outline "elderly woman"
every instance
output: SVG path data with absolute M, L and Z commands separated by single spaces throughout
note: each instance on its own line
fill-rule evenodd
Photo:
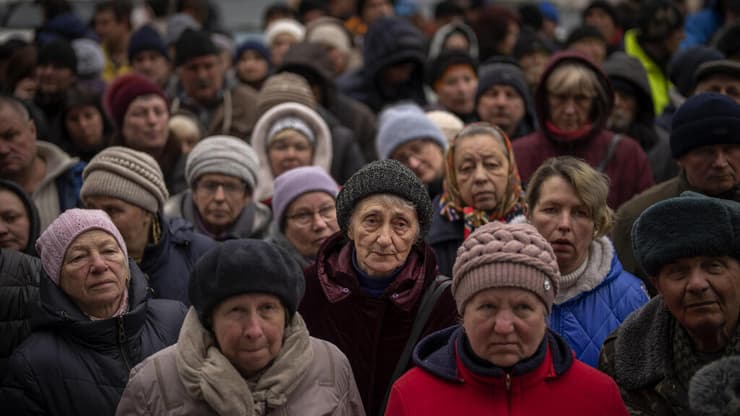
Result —
M 594 367 L 598 364 L 599 352 L 604 340 L 631 312 L 645 304 L 649 299 L 646 289 L 640 280 L 623 269 L 608 235 L 613 226 L 613 212 L 607 205 L 608 179 L 584 162 L 569 156 L 548 159 L 533 175 L 527 191 L 528 219 L 548 241 L 554 250 L 561 275 L 559 293 L 555 298 L 548 326 L 566 339 L 578 359 Z
M 272 196 L 274 183 L 276 177 L 291 169 L 303 166 L 319 166 L 329 173 L 332 161 L 332 149 L 331 134 L 328 126 L 318 113 L 307 106 L 296 102 L 287 102 L 272 107 L 261 116 L 257 122 L 251 137 L 251 144 L 257 153 L 260 165 L 255 193 L 255 198 L 260 201 L 268 199 Z
M 423 184 L 410 170 L 393 159 L 371 163 L 353 175 L 345 184 L 337 198 L 337 220 L 340 230 L 321 245 L 314 264 L 305 270 L 307 290 L 300 309 L 312 334 L 336 344 L 349 358 L 367 414 L 375 415 L 382 411 L 382 403 L 392 382 L 393 369 L 407 369 L 410 357 L 400 358 L 407 343 L 415 344 L 416 340 L 411 337 L 412 328 L 417 327 L 425 334 L 448 326 L 455 322 L 454 303 L 447 287 L 425 311 L 429 316 L 417 319 L 424 294 L 438 287 L 435 257 L 430 247 L 423 241 L 430 224 L 432 212 L 430 201 Z
M 146 360 L 134 369 L 117 411 L 119 415 L 283 415 L 365 415 L 347 358 L 334 345 L 310 336 L 305 324 L 296 309 L 305 287 L 301 269 L 286 251 L 270 243 L 258 240 L 242 239 L 227 241 L 204 256 L 196 265 L 191 275 L 189 294 L 193 305 L 186 316 L 177 343 Z M 249 270 L 249 279 L 244 278 L 244 270 Z
M 466 127 L 459 133 L 446 154 L 445 177 L 445 192 L 433 201 L 434 212 L 428 240 L 436 255 L 440 273 L 450 276 L 458 247 L 475 228 L 492 221 L 524 221 L 524 194 L 521 188 L 518 171 L 510 141 L 503 131 L 486 123 L 476 123 Z
M 148 356 L 175 342 L 185 314 L 185 307 L 177 301 L 151 299 L 146 277 L 129 257 L 124 239 L 104 211 L 72 209 L 64 212 L 39 237 L 37 245 L 45 275 L 41 280 L 41 307 L 31 335 L 15 351 L 10 360 L 9 369 L 0 394 L 4 412 L 11 414 L 109 415 L 114 412 L 127 381 L 130 369 Z
M 180 218 L 167 219 L 161 214 L 168 195 L 163 176 L 156 161 L 148 154 L 124 147 L 112 146 L 102 151 L 92 159 L 83 172 L 83 183 L 80 195 L 86 207 L 103 210 L 108 214 L 122 235 L 131 258 L 147 275 L 154 297 L 172 299 L 188 304 L 187 291 L 187 277 L 197 259 L 215 244 L 211 238 L 195 232 L 191 224 Z
M 440 108 L 451 112 L 467 123 L 477 121 L 475 104 L 476 90 L 478 86 L 478 61 L 466 52 L 456 49 L 451 49 L 443 52 L 427 63 L 426 81 L 436 97 L 436 106 Z
M 631 414 L 676 415 L 689 414 L 689 382 L 700 368 L 721 358 L 740 355 L 740 237 L 740 203 L 685 193 L 681 196 L 661 201 L 644 211 L 633 226 L 633 248 L 638 262 L 648 275 L 659 294 L 639 310 L 629 316 L 621 326 L 605 340 L 598 367 L 614 378 Z M 737 391 L 737 386 L 727 382 L 725 392 Z
M 462 323 L 428 336 L 419 343 L 414 353 L 415 368 L 408 372 L 394 384 L 385 414 L 389 416 L 404 415 L 443 415 L 458 414 L 473 415 L 506 414 L 535 415 L 541 414 L 628 415 L 613 379 L 575 359 L 566 341 L 547 327 L 547 319 L 558 291 L 560 277 L 554 253 L 547 241 L 530 225 L 494 222 L 479 228 L 465 241 L 459 251 L 453 272 L 452 291 Z
M 321 244 L 329 237 L 339 230 L 336 215 L 336 199 L 339 188 L 336 182 L 321 168 L 314 166 L 293 169 L 279 176 L 275 182 L 275 190 L 272 202 L 272 206 L 275 220 L 274 225 L 277 231 L 273 233 L 273 242 L 287 250 L 303 269 L 313 262 Z
M 543 162 L 551 157 L 569 155 L 583 159 L 590 165 L 610 177 L 609 207 L 615 209 L 635 195 L 653 185 L 651 169 L 646 154 L 635 140 L 606 130 L 606 124 L 614 104 L 614 94 L 607 76 L 595 64 L 576 52 L 563 52 L 554 55 L 543 75 L 535 96 L 535 104 L 540 130 L 514 141 L 513 147 L 522 180 L 528 182 L 533 173 Z
M 35 246 L 35 241 L 40 232 L 40 218 L 35 205 L 28 194 L 17 184 L 11 181 L 0 179 L 0 248 L 18 251 L 31 255 L 36 255 Z

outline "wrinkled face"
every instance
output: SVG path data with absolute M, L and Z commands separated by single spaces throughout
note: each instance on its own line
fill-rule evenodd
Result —
M 60 273 L 60 287 L 78 306 L 83 311 L 89 313 L 111 305 L 117 306 L 123 293 L 127 288 L 128 273 L 127 260 L 113 236 L 104 231 L 95 229 L 81 234 L 70 244 L 64 256 Z M 97 318 L 106 318 L 101 315 Z
M 740 171 L 740 145 L 711 145 L 703 146 L 693 149 L 678 159 L 678 163 L 685 171 L 688 182 L 703 193 L 710 195 L 717 195 L 731 189 L 739 183 Z
M 52 63 L 38 65 L 35 69 L 35 74 L 38 85 L 38 91 L 44 94 L 52 95 L 62 93 L 72 86 L 76 78 L 75 74 L 71 69 Z
M 275 36 L 270 46 L 271 61 L 275 67 L 277 67 L 282 64 L 283 57 L 293 44 L 294 45 L 300 41 L 290 33 L 281 33 Z
M 209 104 L 215 100 L 223 86 L 225 69 L 221 58 L 218 54 L 201 56 L 189 59 L 179 70 L 180 80 L 184 90 L 188 96 L 201 103 Z
M 466 36 L 459 32 L 456 32 L 448 36 L 443 45 L 442 50 L 461 50 L 468 51 L 470 47 L 470 44 Z
M 546 326 L 546 310 L 544 305 L 536 295 L 529 291 L 517 288 L 489 288 L 474 295 L 465 305 L 463 313 L 463 326 L 473 352 L 479 357 L 499 367 L 510 367 L 519 362 L 534 355 L 545 336 Z
M 136 54 L 131 64 L 133 70 L 138 73 L 144 76 L 157 85 L 164 86 L 169 79 L 171 72 L 171 68 L 170 63 L 163 55 L 156 51 L 150 50 L 145 50 Z
M 476 135 L 463 138 L 457 142 L 454 158 L 456 176 L 458 189 L 465 204 L 476 209 L 488 211 L 494 210 L 502 201 L 507 190 L 509 164 L 503 144 L 496 138 L 489 135 Z
M 680 324 L 694 337 L 710 336 L 722 332 L 730 338 L 736 329 L 740 307 L 740 264 L 736 259 L 727 256 L 719 257 L 700 256 L 679 259 L 662 267 L 653 282 L 668 309 Z
M 526 107 L 523 99 L 516 89 L 508 85 L 499 84 L 501 85 L 495 85 L 484 92 L 478 101 L 477 112 L 481 120 L 496 125 L 506 132 L 509 136 L 513 135 L 526 113 Z
M 251 377 L 269 365 L 278 355 L 282 347 L 284 331 L 286 324 L 286 312 L 278 297 L 269 294 L 251 293 L 246 293 L 228 298 L 219 304 L 214 310 L 212 316 L 212 326 L 220 351 L 245 378 Z
M 358 265 L 362 271 L 371 276 L 383 277 L 391 274 L 396 270 L 404 265 L 413 246 L 419 235 L 419 224 L 415 209 L 382 197 L 382 195 L 372 195 L 359 202 L 355 207 L 352 214 L 348 230 L 348 238 L 353 241 Z
M 704 79 L 697 83 L 694 91 L 694 95 L 706 92 L 716 92 L 728 96 L 740 104 L 740 79 L 724 74 L 715 74 Z
M 609 14 L 602 9 L 598 8 L 592 8 L 584 17 L 584 24 L 592 26 L 598 29 L 604 36 L 608 40 L 614 37 L 616 30 L 615 22 L 612 19 Z
M 259 81 L 267 77 L 269 69 L 267 62 L 259 53 L 253 50 L 246 50 L 241 56 L 236 65 L 236 71 L 239 78 L 240 79 L 245 82 L 254 82 Z
M 20 114 L 11 107 L 7 105 L 0 108 L 0 177 L 5 178 L 13 178 L 21 174 L 30 168 L 36 155 L 36 130 L 34 122 Z
M 81 107 L 74 107 L 67 111 L 65 118 L 65 125 L 70 139 L 80 150 L 91 150 L 101 145 L 103 140 L 103 132 L 104 128 L 102 115 L 98 109 L 94 106 L 83 106 Z
M 362 20 L 369 26 L 374 21 L 381 17 L 393 16 L 394 12 L 392 2 L 388 0 L 366 0 L 361 13 Z
M 559 176 L 552 176 L 541 183 L 540 196 L 530 213 L 530 221 L 551 245 L 556 256 L 561 273 L 566 274 L 576 270 L 587 258 L 590 245 L 593 240 L 595 227 L 591 214 L 576 193 L 572 185 Z
M 27 248 L 30 231 L 30 219 L 22 200 L 14 193 L 8 190 L 0 188 L 0 248 L 21 251 Z
M 227 175 L 212 173 L 200 175 L 197 180 L 193 194 L 193 200 L 203 222 L 210 228 L 217 229 L 227 227 L 235 222 L 250 199 L 250 195 L 244 182 L 239 178 Z
M 607 48 L 606 44 L 599 39 L 587 38 L 573 43 L 568 49 L 579 52 L 588 58 L 594 63 L 599 66 L 603 65 L 605 58 L 606 58 Z
M 446 71 L 442 78 L 435 85 L 439 104 L 451 112 L 459 114 L 470 114 L 474 109 L 475 92 L 478 84 L 478 80 L 476 75 L 472 68 L 466 65 L 455 65 Z
M 87 208 L 92 209 L 99 209 L 105 211 L 121 234 L 130 252 L 137 250 L 143 250 L 148 241 L 149 233 L 152 221 L 153 221 L 152 214 L 142 208 L 119 199 L 106 196 L 87 196 L 84 201 Z
M 163 149 L 167 142 L 169 133 L 168 123 L 170 117 L 166 101 L 159 96 L 155 95 L 147 95 L 138 97 L 132 101 L 125 113 L 122 128 L 122 132 L 126 146 L 145 152 L 155 152 Z
M 336 206 L 334 197 L 324 192 L 310 192 L 300 196 L 290 203 L 285 212 L 284 233 L 287 239 L 303 257 L 315 258 L 321 244 L 330 236 L 340 229 L 336 219 Z
M 549 108 L 550 120 L 556 127 L 566 132 L 576 130 L 584 126 L 590 122 L 589 116 L 593 105 L 593 95 L 581 93 L 556 93 L 548 92 L 547 96 Z
M 546 68 L 551 56 L 550 54 L 542 52 L 536 52 L 531 54 L 525 55 L 519 59 L 519 63 L 524 73 L 528 85 L 533 86 L 537 86 Z
M 415 139 L 404 143 L 396 147 L 390 155 L 391 159 L 397 160 L 412 170 L 415 174 L 423 183 L 428 184 L 442 177 L 444 173 L 444 158 L 443 149 L 434 141 L 430 139 Z
M 291 169 L 304 166 L 311 166 L 313 159 L 313 147 L 310 141 L 301 132 L 290 129 L 279 132 L 279 137 L 273 140 L 268 147 L 268 158 L 274 177 L 276 177 L 285 172 Z
M 626 132 L 630 127 L 635 119 L 637 111 L 637 101 L 634 96 L 615 89 L 614 94 L 615 99 L 613 109 L 607 124 L 608 128 L 614 131 L 621 132 Z
M 113 12 L 109 10 L 104 10 L 95 14 L 94 19 L 94 29 L 100 39 L 101 44 L 106 45 L 118 45 L 125 37 L 129 31 L 126 21 L 117 21 Z

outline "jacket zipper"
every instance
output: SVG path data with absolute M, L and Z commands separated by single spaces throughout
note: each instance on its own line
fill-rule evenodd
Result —
M 125 342 L 126 338 L 125 334 L 125 330 L 122 316 L 117 317 L 118 327 L 118 340 L 120 352 L 123 358 L 124 363 L 129 371 L 131 370 L 131 366 L 125 348 Z
M 511 377 L 509 373 L 506 373 L 505 376 L 505 383 L 507 392 L 510 392 L 511 382 Z

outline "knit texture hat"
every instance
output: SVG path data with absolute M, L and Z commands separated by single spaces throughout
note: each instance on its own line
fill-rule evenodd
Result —
M 94 78 L 99 76 L 103 71 L 105 63 L 105 58 L 104 53 L 100 45 L 95 41 L 85 38 L 74 39 L 71 44 L 75 52 L 77 63 L 76 73 L 83 78 Z
M 277 105 L 289 102 L 295 102 L 306 106 L 312 109 L 317 108 L 317 103 L 309 85 L 305 78 L 293 73 L 285 72 L 270 76 L 265 81 L 257 97 L 257 118 L 261 117 L 267 111 Z
M 279 34 L 287 33 L 293 36 L 299 42 L 304 39 L 305 29 L 303 25 L 294 19 L 285 18 L 283 19 L 279 19 L 274 21 L 266 28 L 264 37 L 266 45 L 270 46 Z
M 685 50 L 678 51 L 672 58 L 669 63 L 667 71 L 670 80 L 676 87 L 683 97 L 690 97 L 695 87 L 694 76 L 698 67 L 703 63 L 723 59 L 723 54 L 714 48 L 706 46 L 696 46 Z
M 128 48 L 128 56 L 129 62 L 133 61 L 137 54 L 144 51 L 153 51 L 162 55 L 165 59 L 169 60 L 169 57 L 165 43 L 162 37 L 158 31 L 149 25 L 144 25 L 137 30 L 131 35 Z
M 77 72 L 77 57 L 74 49 L 68 41 L 62 39 L 58 39 L 44 44 L 40 49 L 38 53 L 38 58 L 37 65 L 39 66 L 47 64 L 50 64 L 69 69 L 76 74 Z
M 435 110 L 426 113 L 426 115 L 443 133 L 449 143 L 451 143 L 459 132 L 464 128 L 464 122 L 458 117 L 450 112 L 442 110 Z
M 185 168 L 185 175 L 188 185 L 192 188 L 203 174 L 221 174 L 236 177 L 242 180 L 248 185 L 250 192 L 254 190 L 257 183 L 257 175 L 259 168 L 258 156 L 251 146 L 242 140 L 232 136 L 218 135 L 205 138 L 198 142 L 188 155 Z
M 524 289 L 536 294 L 543 303 L 549 313 L 559 288 L 560 274 L 556 257 L 549 243 L 531 224 L 510 224 L 494 221 L 477 228 L 464 242 L 458 250 L 456 259 L 452 272 L 452 292 L 458 308 L 458 313 L 462 314 L 466 304 L 475 294 L 485 289 L 509 287 Z
M 332 20 L 326 20 L 310 28 L 308 28 L 305 37 L 305 41 L 313 43 L 318 43 L 324 45 L 328 45 L 344 53 L 349 53 L 352 47 L 351 38 L 348 32 L 342 25 L 337 23 Z
M 376 148 L 380 159 L 388 159 L 396 148 L 405 143 L 417 139 L 430 139 L 440 147 L 444 153 L 448 146 L 448 141 L 444 134 L 426 115 L 418 105 L 411 103 L 405 103 L 389 107 L 380 114 L 378 122 L 378 132 L 376 138 Z
M 477 106 L 481 96 L 489 89 L 497 85 L 507 85 L 515 89 L 524 101 L 526 103 L 531 101 L 530 96 L 530 91 L 524 74 L 520 68 L 513 64 L 502 62 L 495 62 L 497 63 L 487 64 L 481 66 L 478 86 L 476 91 L 475 100 Z
M 337 198 L 337 216 L 338 224 L 343 234 L 347 235 L 352 212 L 357 204 L 366 197 L 377 194 L 392 194 L 410 202 L 415 207 L 420 227 L 420 241 L 425 239 L 431 225 L 433 211 L 431 202 L 426 188 L 413 172 L 398 161 L 389 159 L 369 163 L 352 175 L 345 183 Z
M 103 150 L 90 160 L 83 172 L 83 184 L 80 191 L 80 195 L 83 200 L 89 196 L 104 196 L 116 198 L 140 207 L 151 213 L 161 212 L 162 207 L 169 196 L 162 173 L 158 164 L 150 155 L 125 147 L 113 146 Z
M 128 108 L 133 101 L 140 96 L 151 95 L 156 95 L 162 98 L 167 103 L 168 101 L 162 89 L 144 76 L 134 73 L 130 73 L 118 77 L 107 89 L 103 101 L 104 108 L 119 130 L 122 128 L 125 115 Z
M 212 312 L 217 305 L 232 296 L 248 293 L 260 293 L 271 294 L 279 298 L 287 309 L 287 321 L 291 320 L 304 293 L 305 287 L 304 275 L 300 266 L 286 250 L 272 243 L 255 239 L 236 239 L 226 241 L 205 253 L 195 264 L 190 274 L 189 291 L 189 299 L 204 326 L 210 327 Z
M 339 187 L 332 177 L 323 169 L 317 166 L 306 166 L 292 169 L 282 174 L 275 179 L 274 190 L 272 201 L 272 207 L 274 216 L 276 223 L 282 231 L 284 224 L 284 214 L 290 204 L 300 196 L 310 192 L 314 192 L 318 191 L 327 193 L 336 199 Z
M 473 58 L 470 54 L 462 50 L 453 49 L 451 50 L 444 50 L 427 64 L 426 83 L 434 89 L 437 81 L 442 78 L 450 67 L 458 65 L 462 65 L 469 66 L 477 77 L 478 65 L 477 60 Z
M 740 144 L 740 106 L 732 99 L 727 96 L 717 93 L 703 93 L 691 97 L 680 106 L 673 116 L 670 138 L 670 145 L 673 158 L 677 159 L 692 150 L 701 146 L 721 144 Z
M 271 64 L 270 53 L 266 46 L 262 42 L 255 40 L 248 40 L 238 45 L 234 55 L 234 60 L 237 61 L 241 58 L 244 53 L 250 50 L 252 50 L 256 52 L 267 62 L 268 66 Z
M 278 134 L 285 130 L 294 130 L 299 132 L 308 139 L 311 144 L 315 143 L 316 139 L 315 135 L 306 122 L 297 117 L 284 117 L 275 122 L 268 131 L 266 144 L 269 146 Z
M 40 236 L 36 242 L 36 249 L 39 255 L 43 267 L 48 276 L 55 284 L 59 285 L 61 268 L 67 249 L 78 236 L 89 230 L 98 229 L 102 230 L 113 236 L 123 253 L 125 258 L 128 258 L 127 248 L 124 239 L 107 214 L 101 210 L 78 209 L 74 208 L 64 212 L 52 222 Z
M 217 55 L 221 52 L 211 39 L 207 32 L 198 30 L 186 29 L 175 43 L 175 66 L 179 67 L 183 65 L 193 58 L 210 55 Z
M 684 192 L 681 196 L 672 198 L 656 203 L 641 214 L 632 226 L 632 244 L 635 258 L 649 276 L 657 276 L 664 265 L 677 259 L 700 256 L 730 256 L 740 260 L 740 203 L 732 201 L 708 197 L 694 192 Z

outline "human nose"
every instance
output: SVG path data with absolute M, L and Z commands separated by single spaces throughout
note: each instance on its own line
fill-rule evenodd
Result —
M 224 200 L 225 198 L 225 193 L 224 188 L 222 184 L 218 184 L 216 187 L 214 194 L 214 198 L 217 200 Z
M 8 233 L 9 231 L 9 229 L 6 222 L 4 220 L 0 219 L 0 235 L 4 235 Z
M 488 179 L 487 171 L 486 170 L 482 164 L 478 164 L 475 169 L 473 177 L 474 181 L 474 182 L 478 183 L 482 182 L 486 182 Z
M 244 335 L 249 339 L 258 339 L 263 336 L 262 324 L 261 320 L 257 314 L 249 314 L 244 325 Z
M 313 217 L 312 226 L 313 229 L 318 231 L 328 227 L 328 225 L 326 220 L 318 211 L 313 213 Z
M 92 253 L 90 258 L 91 262 L 91 272 L 98 273 L 107 270 L 107 265 L 103 259 L 102 255 L 99 253 Z
M 410 155 L 408 158 L 408 162 L 409 168 L 413 170 L 413 169 L 417 168 L 420 164 L 420 162 L 417 156 L 415 155 Z
M 567 231 L 571 229 L 572 221 L 572 220 L 571 216 L 569 212 L 563 211 L 558 217 L 558 229 Z
M 385 224 L 380 227 L 378 231 L 378 235 L 376 241 L 380 246 L 386 247 L 392 244 L 391 234 L 392 230 L 391 229 L 390 224 Z
M 727 165 L 728 164 L 727 155 L 724 150 L 720 149 L 718 149 L 714 154 L 712 164 L 716 167 L 723 167 Z
M 700 293 L 705 291 L 709 288 L 709 284 L 704 271 L 697 267 L 691 270 L 688 280 L 686 288 L 687 291 L 695 293 Z
M 513 317 L 510 311 L 505 309 L 498 312 L 494 318 L 494 331 L 498 334 L 504 335 L 509 334 L 514 331 Z

